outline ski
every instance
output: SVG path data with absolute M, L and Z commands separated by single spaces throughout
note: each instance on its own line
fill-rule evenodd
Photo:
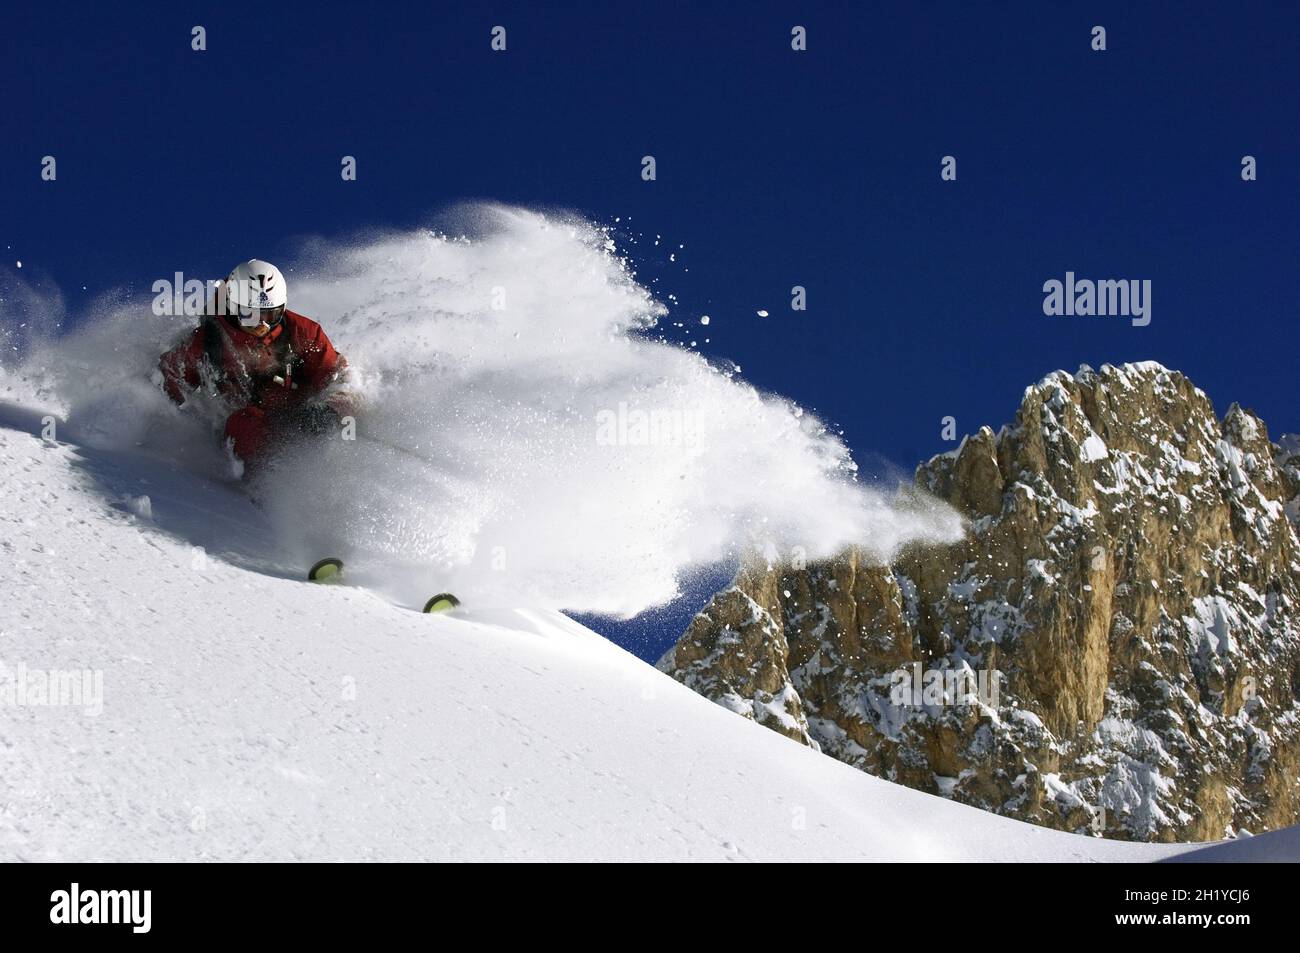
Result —
M 315 582 L 326 582 L 338 579 L 343 572 L 344 564 L 340 558 L 328 557 L 317 561 L 308 572 L 308 580 Z
M 309 571 L 307 577 L 309 581 L 325 583 L 341 580 L 344 569 L 343 559 L 335 557 L 327 557 L 316 562 Z M 422 610 L 423 614 L 436 614 L 452 611 L 461 605 L 460 600 L 453 594 L 444 592 L 433 596 L 425 604 Z
M 460 605 L 460 600 L 455 596 L 450 593 L 440 593 L 429 599 L 422 611 L 427 614 L 433 614 L 451 611 Z

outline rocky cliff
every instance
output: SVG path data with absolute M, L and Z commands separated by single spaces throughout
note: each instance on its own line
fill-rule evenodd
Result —
M 995 433 L 987 427 L 917 469 L 916 484 L 962 511 L 969 523 L 963 543 L 907 550 L 890 566 L 870 565 L 860 551 L 808 566 L 752 564 L 707 606 L 659 666 L 687 685 L 732 710 L 870 773 L 1013 817 L 1063 829 L 1138 840 L 1200 840 L 1294 824 L 1300 817 L 1300 549 L 1293 523 L 1300 519 L 1300 441 L 1270 442 L 1264 422 L 1235 404 L 1219 420 L 1207 396 L 1177 372 L 1146 363 L 1051 375 L 1027 390 L 1014 423 Z

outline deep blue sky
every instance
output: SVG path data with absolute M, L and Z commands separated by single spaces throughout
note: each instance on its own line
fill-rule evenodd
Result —
M 362 226 L 417 226 L 446 205 L 468 197 L 576 209 L 603 223 L 630 216 L 634 232 L 663 235 L 666 248 L 631 247 L 643 275 L 661 296 L 674 293 L 687 320 L 711 314 L 711 352 L 738 360 L 752 383 L 793 397 L 837 425 L 862 459 L 877 453 L 906 467 L 941 449 L 940 418 L 955 415 L 961 433 L 1010 420 L 1024 387 L 1054 368 L 1153 358 L 1187 373 L 1224 409 L 1234 398 L 1258 411 L 1276 433 L 1300 429 L 1295 383 L 1300 191 L 1300 74 L 1295 49 L 1300 13 L 1294 3 L 1045 3 L 445 4 L 216 4 L 6 4 L 0 16 L 0 265 L 45 274 L 75 296 L 126 283 L 141 289 L 174 270 L 217 276 L 251 253 L 273 258 L 304 234 L 340 235 Z M 1044 317 L 1041 284 L 1069 269 L 1082 277 L 1151 279 L 1154 320 L 1143 329 L 1117 318 Z M 509 52 L 489 51 L 489 28 L 507 26 Z M 358 182 L 339 180 L 341 155 L 358 156 Z M 791 285 L 808 287 L 808 312 L 789 311 Z M 809 52 L 790 51 L 791 25 L 808 27 Z M 58 157 L 58 183 L 39 180 L 40 157 Z M 1259 182 L 1240 180 L 1242 155 L 1258 157 Z M 657 156 L 658 181 L 640 181 L 640 156 Z M 190 27 L 208 28 L 208 52 L 190 51 Z M 958 181 L 939 180 L 944 154 L 958 158 Z M 1092 25 L 1108 28 L 1108 51 L 1090 50 Z M 688 271 L 665 258 L 681 242 Z

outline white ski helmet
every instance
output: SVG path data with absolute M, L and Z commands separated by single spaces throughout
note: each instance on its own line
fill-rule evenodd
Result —
M 287 284 L 280 270 L 265 260 L 252 259 L 235 267 L 225 281 L 225 294 L 226 314 L 235 319 L 244 327 L 255 327 L 264 321 L 273 327 L 282 317 L 287 301 Z

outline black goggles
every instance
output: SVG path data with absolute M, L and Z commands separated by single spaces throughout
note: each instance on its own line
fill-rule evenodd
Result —
M 239 305 L 236 309 L 236 316 L 241 326 L 247 328 L 256 328 L 264 323 L 269 327 L 276 327 L 283 319 L 285 309 L 283 305 L 272 308 L 260 308 L 250 307 Z

